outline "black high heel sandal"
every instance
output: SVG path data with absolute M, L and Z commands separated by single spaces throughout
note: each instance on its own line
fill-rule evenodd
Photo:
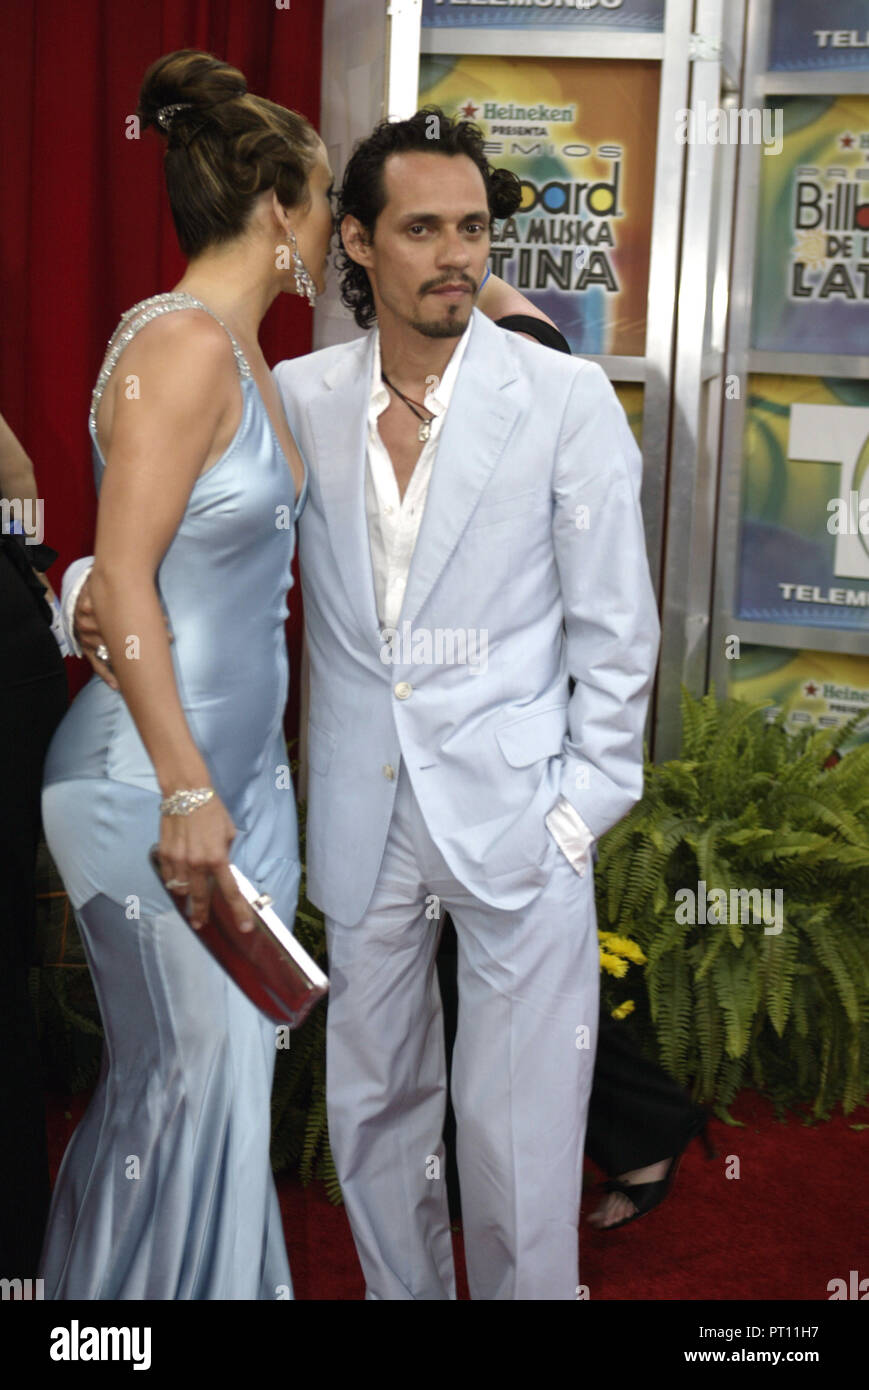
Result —
M 666 1175 L 657 1181 L 637 1184 L 625 1183 L 618 1179 L 609 1179 L 601 1184 L 601 1190 L 607 1193 L 617 1192 L 625 1196 L 636 1209 L 632 1214 L 615 1223 L 597 1226 L 596 1229 L 606 1232 L 613 1231 L 648 1214 L 663 1203 L 671 1190 L 684 1154 L 694 1137 L 701 1136 L 707 1159 L 716 1158 L 717 1152 L 708 1134 L 709 1111 L 704 1107 L 703 1112 L 692 1126 L 681 1148 L 672 1158 Z

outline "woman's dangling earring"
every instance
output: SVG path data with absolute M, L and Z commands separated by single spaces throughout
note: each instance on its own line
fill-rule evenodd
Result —
M 294 231 L 290 228 L 287 232 L 292 251 L 294 276 L 297 293 L 306 297 L 310 306 L 314 306 L 317 296 L 317 289 L 299 253 Z

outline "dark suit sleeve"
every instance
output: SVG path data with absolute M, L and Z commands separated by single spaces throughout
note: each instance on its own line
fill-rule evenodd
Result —
M 529 315 L 516 314 L 506 316 L 496 321 L 497 326 L 513 331 L 525 333 L 535 338 L 543 345 L 565 353 L 571 356 L 571 350 L 566 340 L 557 328 L 543 320 Z

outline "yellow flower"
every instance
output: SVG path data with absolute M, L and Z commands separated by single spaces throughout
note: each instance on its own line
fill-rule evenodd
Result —
M 626 974 L 628 966 L 626 961 L 600 948 L 600 962 L 601 968 L 616 977 L 621 978 Z
M 628 938 L 607 931 L 599 931 L 599 938 L 605 949 L 614 954 L 622 956 L 637 964 L 645 964 L 646 958 L 639 945 Z
M 633 1000 L 628 1000 L 612 1010 L 611 1016 L 615 1019 L 620 1020 L 624 1018 L 634 1010 L 635 1005 Z

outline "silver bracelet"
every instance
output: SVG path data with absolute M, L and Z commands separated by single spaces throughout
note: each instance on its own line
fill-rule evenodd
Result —
M 205 788 L 186 790 L 177 790 L 160 802 L 160 815 L 188 815 L 211 800 L 214 795 L 214 790 L 210 786 Z

